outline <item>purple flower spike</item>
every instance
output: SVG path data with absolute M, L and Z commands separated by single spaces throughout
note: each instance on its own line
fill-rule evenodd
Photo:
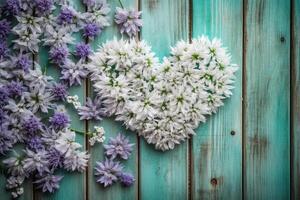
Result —
M 21 4 L 20 0 L 6 0 L 6 4 L 5 7 L 8 12 L 13 15 L 18 15 L 20 13 L 21 9 Z
M 140 19 L 141 15 L 141 13 L 140 11 L 132 10 L 128 10 L 120 8 L 116 8 L 115 21 L 119 26 L 121 34 L 125 32 L 129 37 L 134 37 L 140 30 L 141 25 L 142 27 L 142 20 Z
M 57 46 L 59 47 L 55 47 L 51 48 L 50 52 L 49 53 L 50 55 L 49 56 L 53 63 L 60 65 L 61 65 L 65 63 L 69 54 L 68 49 L 66 46 Z
M 7 90 L 10 97 L 14 97 L 18 96 L 18 97 L 22 95 L 22 94 L 25 90 L 25 88 L 24 88 L 22 83 L 20 82 L 13 81 L 11 82 L 7 85 Z
M 130 144 L 128 138 L 127 138 L 123 135 L 119 133 L 116 138 L 110 138 L 109 143 L 106 145 L 104 145 L 105 151 L 105 155 L 110 156 L 112 160 L 118 156 L 122 157 L 121 158 L 126 160 L 130 156 L 132 151 L 132 146 L 135 144 Z
M 73 10 L 67 7 L 63 7 L 61 10 L 61 11 L 58 17 L 58 24 L 62 25 L 65 24 L 70 24 L 72 23 L 75 16 L 75 14 Z
M 2 20 L 0 22 L 0 40 L 6 40 L 8 35 L 10 32 L 11 31 L 10 24 L 6 19 Z
M 104 109 L 103 105 L 102 100 L 100 97 L 96 97 L 93 102 L 91 99 L 92 98 L 87 98 L 87 100 L 84 106 L 82 106 L 78 109 L 78 113 L 81 117 L 80 116 L 80 120 L 92 120 L 90 119 L 98 120 L 102 120 L 102 117 L 106 116 L 106 112 Z
M 119 177 L 119 179 L 122 185 L 126 187 L 132 186 L 134 184 L 135 180 L 134 176 L 132 174 L 123 172 Z
M 32 66 L 32 62 L 27 55 L 22 55 L 21 53 L 17 59 L 16 63 L 16 67 L 23 70 L 26 73 L 28 73 L 31 66 Z
M 52 193 L 57 189 L 59 188 L 59 183 L 63 177 L 64 176 L 60 176 L 49 174 L 45 176 L 43 176 L 33 183 L 38 184 L 37 188 L 41 188 L 42 190 L 42 192 L 48 192 Z
M 83 35 L 86 37 L 93 38 L 100 34 L 101 33 L 101 29 L 97 24 L 93 23 L 89 23 L 85 25 L 83 31 Z
M 42 137 L 37 136 L 33 136 L 27 140 L 27 144 L 28 148 L 34 151 L 44 150 L 44 147 L 43 142 L 41 138 Z
M 0 40 L 0 60 L 1 60 L 8 56 L 9 49 L 8 48 L 6 42 Z
M 53 96 L 55 100 L 62 100 L 64 101 L 68 95 L 67 86 L 63 84 L 59 83 L 55 83 L 51 89 L 50 88 L 50 92 Z
M 89 44 L 86 44 L 82 42 L 78 44 L 77 44 L 75 48 L 75 55 L 82 59 L 85 58 L 86 58 L 90 55 L 92 51 L 91 52 L 91 48 Z
M 66 113 L 62 112 L 55 112 L 53 116 L 49 118 L 49 120 L 50 126 L 56 130 L 60 130 L 68 126 L 70 122 L 69 116 Z
M 41 120 L 36 117 L 37 116 L 31 115 L 26 118 L 22 124 L 23 129 L 26 133 L 30 135 L 34 135 L 39 131 L 41 130 L 42 126 L 42 125 L 40 121 Z
M 49 14 L 50 13 L 52 9 L 54 4 L 53 0 L 35 0 L 36 11 L 42 16 L 43 15 Z
M 96 182 L 100 183 L 104 185 L 104 187 L 110 186 L 111 185 L 118 180 L 118 176 L 119 176 L 123 168 L 123 167 L 119 162 L 115 162 L 106 158 L 105 161 L 101 162 L 96 162 L 95 170 Z

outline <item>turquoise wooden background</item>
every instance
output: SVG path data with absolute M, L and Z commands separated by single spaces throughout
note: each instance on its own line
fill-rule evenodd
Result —
M 60 190 L 50 196 L 33 189 L 31 182 L 25 184 L 25 193 L 21 199 L 27 200 L 36 199 L 69 200 L 94 199 L 112 200 L 141 199 L 148 200 L 205 199 L 275 199 L 300 199 L 300 8 L 300 0 L 123 0 L 125 7 L 136 7 L 143 11 L 142 17 L 144 24 L 140 38 L 148 41 L 158 56 L 162 57 L 169 54 L 169 47 L 181 39 L 189 39 L 203 34 L 221 38 L 232 54 L 232 60 L 240 66 L 235 85 L 234 94 L 216 114 L 198 128 L 196 136 L 172 150 L 167 152 L 156 151 L 142 139 L 124 128 L 112 119 L 105 119 L 101 125 L 105 127 L 107 137 L 115 135 L 119 132 L 125 132 L 136 145 L 132 158 L 126 162 L 126 168 L 135 174 L 137 180 L 134 186 L 128 189 L 117 184 L 106 189 L 95 183 L 93 168 L 96 161 L 103 158 L 103 150 L 101 145 L 91 148 L 87 144 L 85 137 L 78 135 L 78 140 L 93 154 L 88 169 L 84 174 L 65 174 Z M 115 26 L 110 26 L 91 44 L 95 50 L 102 42 L 119 35 Z M 57 78 L 59 73 L 47 60 L 47 49 L 43 49 L 33 58 L 40 61 L 50 74 Z M 71 94 L 78 94 L 83 103 L 85 96 L 91 95 L 89 81 L 81 87 L 71 89 Z M 81 122 L 73 111 L 72 116 L 72 125 L 79 130 L 87 130 L 94 125 Z M 0 178 L 0 199 L 9 199 L 9 194 L 3 189 L 5 184 L 4 177 Z M 119 5 L 117 0 L 108 0 L 112 9 Z M 78 10 L 84 10 L 80 0 L 74 0 Z M 85 40 L 77 34 L 77 41 Z

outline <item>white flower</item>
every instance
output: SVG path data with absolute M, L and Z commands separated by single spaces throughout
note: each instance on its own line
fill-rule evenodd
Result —
M 92 133 L 92 137 L 90 137 L 89 142 L 92 147 L 96 142 L 98 143 L 100 143 L 104 142 L 105 139 L 105 135 L 104 137 L 105 132 L 103 128 L 103 127 L 94 126 L 95 131 L 96 132 Z

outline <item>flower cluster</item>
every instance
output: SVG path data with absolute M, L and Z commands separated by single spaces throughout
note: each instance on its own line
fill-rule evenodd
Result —
M 223 48 L 220 41 L 216 39 L 210 40 L 204 36 L 194 40 L 190 43 L 182 41 L 177 44 L 172 50 L 170 56 L 164 59 L 162 63 L 158 63 L 158 60 L 151 51 L 149 46 L 142 42 L 119 40 L 113 40 L 106 43 L 91 57 L 91 63 L 87 66 L 92 74 L 93 85 L 98 95 L 105 98 L 104 104 L 110 115 L 115 115 L 117 121 L 123 121 L 127 127 L 145 137 L 148 143 L 155 144 L 156 149 L 166 150 L 173 149 L 175 144 L 179 143 L 195 133 L 194 129 L 198 127 L 199 123 L 205 121 L 206 116 L 216 112 L 217 108 L 223 105 L 223 100 L 231 95 L 232 84 L 234 77 L 234 73 L 237 69 L 236 65 L 231 64 L 230 57 L 225 48 Z
M 105 151 L 105 155 L 106 157 L 104 161 L 100 162 L 96 162 L 95 170 L 96 182 L 103 184 L 105 188 L 106 187 L 112 185 L 114 182 L 119 181 L 123 186 L 127 187 L 133 185 L 135 179 L 133 175 L 127 172 L 123 172 L 123 165 L 118 161 L 114 161 L 118 157 L 127 160 L 131 154 L 132 150 L 132 146 L 135 144 L 130 144 L 128 139 L 123 135 L 122 134 L 118 134 L 115 138 L 110 138 L 110 139 L 107 145 L 104 145 Z

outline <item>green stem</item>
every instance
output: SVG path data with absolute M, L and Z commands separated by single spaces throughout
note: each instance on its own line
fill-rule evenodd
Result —
M 121 7 L 122 8 L 124 9 L 124 7 L 121 1 L 122 0 L 118 0 Z
M 80 131 L 72 128 L 70 128 L 70 130 L 75 132 L 78 133 L 85 135 L 89 135 L 87 136 L 94 134 L 91 132 L 86 132 L 88 133 Z

